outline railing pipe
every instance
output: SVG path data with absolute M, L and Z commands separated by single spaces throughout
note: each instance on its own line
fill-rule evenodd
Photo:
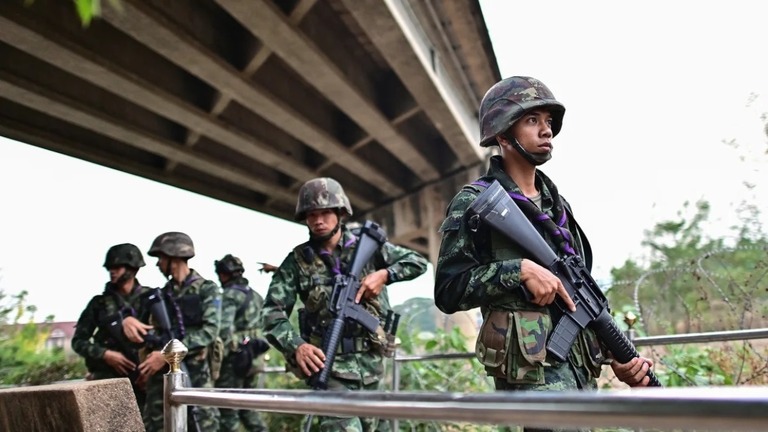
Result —
M 196 405 L 235 409 L 251 409 L 292 414 L 311 414 L 337 416 L 353 416 L 499 424 L 514 424 L 535 427 L 618 427 L 745 431 L 764 431 L 768 425 L 768 387 L 702 387 L 694 389 L 686 388 L 636 389 L 631 391 L 575 392 L 501 392 L 477 394 L 405 392 L 324 392 L 288 390 L 265 390 L 177 389 L 170 397 L 175 405 Z
M 684 343 L 700 343 L 726 341 L 758 339 L 768 338 L 768 327 L 761 329 L 753 329 L 733 331 L 723 331 L 715 332 L 695 333 L 638 337 L 633 340 L 636 346 L 665 345 Z

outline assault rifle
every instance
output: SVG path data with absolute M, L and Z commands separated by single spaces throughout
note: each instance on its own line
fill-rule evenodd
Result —
M 559 278 L 576 307 L 576 312 L 571 312 L 559 296 L 549 307 L 556 324 L 547 342 L 547 352 L 559 361 L 565 361 L 570 349 L 581 330 L 589 326 L 607 347 L 618 362 L 625 363 L 640 355 L 634 346 L 618 327 L 610 314 L 607 299 L 589 272 L 581 258 L 576 255 L 560 258 L 556 255 L 499 183 L 495 181 L 475 199 L 469 210 L 490 226 L 523 249 L 538 264 L 548 269 Z M 661 387 L 661 383 L 650 369 L 647 374 L 650 379 L 649 386 Z M 529 296 L 529 292 L 523 287 L 524 295 Z
M 362 228 L 356 248 L 347 273 L 334 276 L 334 284 L 328 307 L 333 319 L 324 335 L 322 349 L 325 355 L 324 367 L 309 378 L 308 385 L 315 389 L 327 389 L 328 381 L 338 348 L 342 338 L 346 324 L 355 322 L 361 325 L 370 332 L 375 333 L 379 325 L 379 319 L 368 312 L 362 305 L 354 302 L 360 285 L 360 274 L 373 255 L 386 241 L 386 233 L 379 225 L 371 221 L 366 221 Z
M 162 288 L 152 288 L 144 296 L 144 303 L 150 314 L 153 320 L 153 328 L 144 337 L 146 347 L 153 351 L 160 350 L 173 338 L 180 338 L 174 334 L 163 296 Z
M 122 310 L 105 317 L 101 323 L 102 326 L 106 328 L 119 350 L 125 357 L 137 366 L 127 375 L 132 384 L 135 384 L 139 376 L 138 366 L 140 363 L 137 351 L 126 339 L 123 332 L 122 323 L 124 318 Z
M 152 316 L 154 328 L 147 333 L 144 337 L 145 343 L 148 348 L 153 351 L 162 349 L 169 342 L 173 339 L 181 339 L 182 335 L 176 335 L 173 330 L 166 306 L 163 296 L 163 292 L 161 288 L 153 288 L 146 293 L 144 298 L 145 304 Z M 191 419 L 191 430 L 194 432 L 202 432 L 199 422 L 198 411 L 198 406 L 194 405 L 188 405 L 188 418 Z M 186 364 L 182 361 L 180 365 L 183 372 L 187 375 L 187 379 L 191 380 Z

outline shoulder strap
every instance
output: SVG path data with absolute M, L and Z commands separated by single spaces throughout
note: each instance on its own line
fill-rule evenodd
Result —
M 235 319 L 240 318 L 254 297 L 252 289 L 247 286 L 245 290 L 238 286 L 236 289 L 246 292 L 246 298 L 244 302 L 240 305 L 236 311 L 235 315 Z

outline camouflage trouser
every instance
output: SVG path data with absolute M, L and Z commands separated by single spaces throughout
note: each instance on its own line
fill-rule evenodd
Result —
M 219 431 L 239 431 L 241 422 L 245 430 L 249 432 L 259 432 L 266 431 L 267 429 L 258 411 L 250 410 L 242 410 L 220 409 Z M 254 375 L 245 378 L 235 377 L 231 363 L 231 356 L 226 356 L 223 360 L 220 371 L 219 379 L 215 383 L 215 387 L 220 388 L 253 388 Z
M 319 429 L 313 426 L 312 431 L 329 432 L 372 432 L 376 431 L 378 419 L 372 418 L 346 417 L 318 417 Z M 360 381 L 341 380 L 330 377 L 328 384 L 328 391 L 366 390 L 370 391 L 379 390 L 379 383 L 375 382 L 364 386 Z M 304 429 L 304 425 L 302 425 L 302 430 Z
M 143 414 L 144 424 L 147 432 L 162 432 L 164 424 L 163 409 L 163 373 L 158 373 L 150 378 L 147 384 L 147 391 L 145 407 Z M 195 422 L 200 426 L 200 430 L 205 432 L 218 430 L 219 424 L 219 411 L 217 407 L 194 407 L 189 411 L 195 415 L 188 417 L 188 430 L 193 432 Z M 207 361 L 189 357 L 184 360 L 188 374 L 190 385 L 197 388 L 205 387 L 209 388 L 213 386 Z
M 525 391 L 529 390 L 542 391 L 577 390 L 596 389 L 596 381 L 590 377 L 588 371 L 584 368 L 572 366 L 569 362 L 562 362 L 553 367 L 544 367 L 544 374 L 545 384 L 511 384 L 502 378 L 494 378 L 496 391 Z M 590 429 L 547 429 L 526 427 L 522 429 L 525 432 L 588 432 Z M 511 426 L 500 426 L 499 431 L 512 432 L 521 430 L 517 427 Z

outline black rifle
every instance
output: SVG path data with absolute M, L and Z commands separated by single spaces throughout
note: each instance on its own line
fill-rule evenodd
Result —
M 145 294 L 144 303 L 152 317 L 153 321 L 153 329 L 148 332 L 144 337 L 146 346 L 153 351 L 162 349 L 170 341 L 175 338 L 178 338 L 174 331 L 171 323 L 163 296 L 163 292 L 161 288 L 153 288 Z M 194 405 L 188 405 L 188 418 L 192 420 L 191 429 L 194 432 L 202 432 L 199 422 L 198 411 L 198 406 Z M 186 364 L 182 361 L 180 365 L 182 371 L 187 375 L 187 379 L 191 381 Z
M 379 319 L 368 312 L 361 304 L 355 303 L 355 299 L 360 285 L 360 275 L 363 269 L 375 252 L 387 241 L 385 231 L 378 224 L 367 220 L 362 228 L 356 248 L 347 273 L 335 276 L 333 289 L 328 307 L 333 319 L 324 335 L 322 349 L 325 355 L 325 361 L 322 369 L 309 378 L 308 385 L 314 389 L 327 389 L 328 381 L 338 348 L 342 338 L 346 323 L 357 322 L 370 332 L 375 333 L 379 325 Z
M 144 294 L 144 304 L 152 318 L 153 322 L 153 328 L 144 336 L 144 340 L 146 347 L 153 351 L 160 350 L 171 340 L 177 336 L 174 333 L 163 296 L 162 288 L 153 288 Z
M 138 367 L 140 363 L 137 350 L 126 339 L 123 332 L 122 324 L 124 317 L 122 311 L 119 311 L 114 314 L 104 317 L 101 323 L 100 322 L 102 328 L 106 328 L 118 351 L 122 353 L 125 357 L 137 366 L 127 375 L 132 384 L 135 384 L 139 376 Z
M 576 312 L 571 312 L 559 296 L 549 307 L 556 324 L 548 339 L 547 350 L 553 357 L 560 361 L 565 361 L 570 349 L 581 330 L 589 326 L 607 347 L 618 362 L 626 363 L 639 356 L 637 350 L 618 327 L 610 314 L 607 299 L 589 272 L 581 258 L 575 255 L 560 259 L 553 251 L 499 183 L 495 181 L 475 199 L 469 210 L 480 217 L 483 221 L 520 247 L 538 263 L 546 268 L 559 278 L 576 307 Z M 654 373 L 649 369 L 647 375 L 650 379 L 649 386 L 662 387 Z M 529 292 L 523 287 L 524 295 L 529 296 Z

